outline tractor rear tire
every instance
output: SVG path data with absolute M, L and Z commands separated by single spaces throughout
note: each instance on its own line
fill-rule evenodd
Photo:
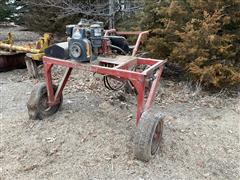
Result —
M 163 121 L 164 117 L 162 113 L 154 114 L 151 113 L 147 111 L 142 114 L 142 115 L 139 122 L 135 136 L 134 143 L 134 151 L 135 157 L 139 160 L 144 161 L 148 161 L 154 157 L 158 151 L 161 143 L 162 141 L 163 125 Z
M 29 117 L 31 119 L 40 119 L 40 120 L 50 116 L 57 112 L 61 106 L 63 98 L 61 96 L 58 104 L 51 106 L 48 105 L 48 97 L 46 85 L 45 83 L 41 83 L 37 85 L 33 90 L 28 101 L 27 105 Z M 58 87 L 55 85 L 53 85 L 54 94 L 56 92 Z

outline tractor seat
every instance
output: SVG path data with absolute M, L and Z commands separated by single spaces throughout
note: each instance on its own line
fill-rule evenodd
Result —
M 128 54 L 130 50 L 129 44 L 128 43 L 125 37 L 121 36 L 106 36 L 110 39 L 113 50 L 115 45 L 115 47 L 119 47 L 114 50 L 118 50 L 116 51 L 121 54 L 124 50 L 125 54 Z
M 129 49 L 132 51 L 135 47 L 135 45 L 129 45 Z

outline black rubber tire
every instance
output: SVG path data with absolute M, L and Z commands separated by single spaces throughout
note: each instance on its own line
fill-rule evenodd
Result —
M 162 141 L 163 126 L 163 122 L 164 116 L 160 113 L 154 114 L 147 111 L 143 113 L 140 119 L 135 136 L 134 141 L 134 154 L 137 159 L 143 161 L 147 162 L 148 161 L 154 157 L 158 151 Z
M 127 81 L 129 82 L 125 83 L 124 89 L 127 94 L 136 94 L 137 96 L 137 90 L 136 90 L 131 82 L 132 81 Z M 146 69 L 146 65 L 137 65 L 133 67 L 132 70 L 132 71 L 139 72 L 138 69 L 142 69 L 141 70 L 140 72 L 144 71 Z M 150 87 L 151 89 L 151 84 L 150 83 L 146 85 L 145 90 L 145 96 L 148 91 Z
M 61 101 L 57 104 L 53 106 L 48 106 L 47 104 L 47 100 L 48 98 L 46 84 L 44 83 L 38 83 L 40 84 L 36 85 L 31 93 L 30 97 L 27 104 L 28 112 L 30 120 L 31 119 L 43 119 L 52 115 L 58 111 L 61 106 L 63 99 L 61 95 L 60 100 Z M 55 85 L 53 85 L 54 93 L 56 92 L 58 87 Z
M 119 82 L 119 85 L 116 86 L 114 83 L 114 81 L 116 81 L 118 80 L 116 80 L 112 78 L 110 78 L 112 77 L 107 75 L 103 77 L 104 84 L 106 88 L 110 90 L 117 91 L 123 89 L 124 85 L 125 87 L 126 81 L 118 81 Z

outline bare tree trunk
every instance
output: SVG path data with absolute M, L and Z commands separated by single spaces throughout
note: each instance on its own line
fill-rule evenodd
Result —
M 114 20 L 115 16 L 114 9 L 114 0 L 109 0 L 109 15 L 110 13 L 109 22 L 109 29 L 111 29 L 115 27 L 115 26 L 114 23 L 115 25 Z
M 133 7 L 128 8 L 124 6 L 122 10 L 121 3 L 131 4 L 131 2 L 127 0 L 123 1 L 119 0 L 107 0 L 109 1 L 103 0 L 105 1 L 89 0 L 76 2 L 72 0 L 40 0 L 42 1 L 36 0 L 24 0 L 25 5 L 30 5 L 43 8 L 47 7 L 51 7 L 59 10 L 59 13 L 57 14 L 57 18 L 62 19 L 60 18 L 64 18 L 78 14 L 82 14 L 88 16 L 103 17 L 107 19 L 108 17 L 109 21 L 109 28 L 114 28 L 115 26 L 115 17 L 117 12 L 121 12 L 122 11 L 123 13 L 128 12 L 133 12 L 143 7 L 139 6 Z M 137 2 L 144 1 L 142 0 L 138 0 Z

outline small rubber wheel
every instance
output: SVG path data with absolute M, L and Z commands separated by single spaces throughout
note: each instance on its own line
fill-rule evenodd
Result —
M 62 95 L 60 98 L 59 103 L 53 106 L 49 106 L 48 103 L 48 97 L 46 85 L 45 83 L 39 83 L 33 90 L 28 101 L 27 105 L 29 117 L 31 119 L 43 119 L 47 117 L 52 115 L 58 111 L 62 103 Z M 54 94 L 56 92 L 58 87 L 55 85 L 53 85 Z
M 147 111 L 142 114 L 142 115 L 139 122 L 135 136 L 134 143 L 134 153 L 136 158 L 142 161 L 148 161 L 154 157 L 158 151 L 162 140 L 163 127 L 163 123 L 164 115 L 160 113 L 154 114 Z
M 111 76 L 107 76 L 109 75 L 106 76 L 105 75 L 103 79 L 105 87 L 110 90 L 116 91 L 120 90 L 125 86 L 126 82 L 127 81 L 121 81 L 111 78 Z
M 137 94 L 137 90 L 134 87 L 134 86 L 131 81 L 127 81 L 127 84 L 126 82 L 124 88 L 126 93 L 129 94 Z M 140 65 L 135 65 L 131 70 L 135 72 L 142 72 L 148 68 L 148 66 L 146 65 L 142 65 L 142 64 Z M 149 82 L 145 82 L 145 96 L 147 97 L 149 93 L 152 83 L 152 81 L 147 81 Z

